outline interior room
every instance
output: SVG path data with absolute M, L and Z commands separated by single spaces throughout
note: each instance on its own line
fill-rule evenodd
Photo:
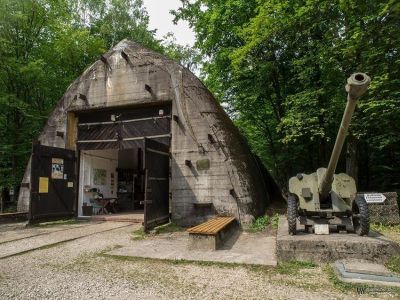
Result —
M 139 213 L 143 211 L 144 189 L 144 174 L 142 165 L 143 157 L 143 153 L 141 148 L 130 148 L 132 149 L 82 150 L 80 152 L 80 166 L 79 183 L 80 181 L 78 204 L 78 216 L 105 215 L 128 213 L 132 212 Z

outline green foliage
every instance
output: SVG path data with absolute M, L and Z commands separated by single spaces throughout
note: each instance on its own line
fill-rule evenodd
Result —
M 146 238 L 146 234 L 144 230 L 144 227 L 141 227 L 141 228 L 134 231 L 133 234 L 132 240 L 142 240 Z
M 356 289 L 356 285 L 348 283 L 346 283 L 340 280 L 339 279 L 336 274 L 331 265 L 327 265 L 324 267 L 324 271 L 327 275 L 330 281 L 334 286 L 337 289 L 343 292 L 348 292 Z M 360 287 L 366 287 L 363 285 L 357 285 Z
M 387 225 L 380 223 L 375 223 L 370 225 L 372 230 L 383 234 L 389 232 L 396 233 L 400 234 L 400 225 Z
M 70 225 L 79 224 L 83 224 L 89 222 L 86 220 L 80 220 L 73 218 L 74 219 L 69 219 L 54 221 L 39 223 L 34 225 L 34 226 L 39 227 L 50 227 L 62 225 Z
M 321 165 L 326 167 L 344 109 L 346 96 L 344 88 L 347 77 L 353 72 L 362 71 L 371 75 L 372 81 L 369 91 L 363 98 L 356 112 L 350 131 L 358 150 L 356 158 L 343 155 L 338 167 L 339 172 L 345 171 L 346 159 L 349 165 L 359 165 L 358 182 L 361 189 L 390 190 L 400 188 L 400 121 L 400 48 L 400 6 L 398 1 L 294 1 L 228 0 L 224 1 L 198 0 L 193 1 L 181 0 L 183 7 L 174 12 L 176 20 L 188 20 L 196 33 L 197 39 L 196 46 L 205 57 L 203 73 L 206 84 L 223 104 L 248 140 L 253 150 L 273 173 L 282 186 L 286 186 L 288 178 L 299 172 L 312 172 Z
M 371 224 L 371 230 L 378 232 L 384 235 L 390 239 L 396 242 L 400 245 L 400 225 L 386 225 L 378 223 L 374 223 L 376 224 Z
M 77 77 L 104 52 L 122 39 L 130 39 L 157 51 L 176 58 L 180 57 L 187 65 L 194 56 L 188 47 L 176 46 L 172 37 L 165 45 L 155 38 L 155 32 L 148 29 L 148 16 L 140 0 L 112 0 L 108 1 L 90 0 L 0 0 L 0 60 L 0 191 L 14 187 L 16 196 L 31 150 L 31 142 L 38 137 L 50 113 L 68 86 Z
M 184 46 L 177 44 L 176 40 L 172 33 L 168 33 L 164 38 L 163 45 L 165 48 L 165 54 L 170 58 L 180 63 L 180 64 L 193 72 L 197 71 L 200 65 L 202 57 L 197 49 L 189 46 L 188 45 Z
M 386 264 L 385 264 L 387 268 L 396 273 L 400 274 L 400 256 L 392 256 Z
M 277 213 L 273 215 L 271 220 L 271 224 L 273 229 L 277 229 L 278 227 L 279 222 L 280 214 Z
M 263 231 L 271 221 L 270 217 L 267 215 L 259 217 L 252 222 L 249 227 L 249 231 L 256 232 Z

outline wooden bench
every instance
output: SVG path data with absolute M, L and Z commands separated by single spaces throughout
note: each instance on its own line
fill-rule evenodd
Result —
M 189 249 L 194 250 L 216 250 L 221 248 L 226 240 L 228 240 L 236 230 L 238 226 L 238 224 L 234 217 L 216 217 L 206 222 L 190 228 L 186 230 L 189 234 Z

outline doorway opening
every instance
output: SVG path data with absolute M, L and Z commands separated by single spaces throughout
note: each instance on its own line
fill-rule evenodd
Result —
M 146 230 L 169 221 L 170 211 L 169 205 L 170 201 L 170 157 L 169 152 L 171 132 L 170 128 L 171 116 L 171 105 L 123 109 L 112 109 L 100 111 L 87 111 L 75 113 L 78 118 L 77 127 L 77 138 L 76 145 L 79 152 L 79 185 L 77 207 L 78 217 L 89 217 L 101 220 L 113 220 L 142 221 Z
M 129 149 L 82 150 L 80 153 L 80 172 L 79 177 L 80 187 L 79 191 L 78 212 L 78 217 L 91 216 L 96 219 L 104 220 L 109 219 L 113 220 L 126 219 L 140 221 L 144 221 L 144 215 L 145 173 L 143 169 L 143 148 L 131 148 Z

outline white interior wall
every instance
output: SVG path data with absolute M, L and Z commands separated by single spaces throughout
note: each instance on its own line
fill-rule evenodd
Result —
M 118 149 L 109 149 L 107 150 L 89 150 L 81 151 L 80 160 L 79 188 L 78 211 L 78 215 L 82 216 L 82 206 L 85 201 L 89 206 L 92 193 L 85 192 L 85 187 L 92 188 L 97 188 L 100 190 L 104 197 L 108 198 L 117 196 L 118 180 L 116 169 L 118 166 Z M 102 169 L 106 170 L 106 185 L 95 185 L 94 182 L 93 169 Z M 111 186 L 111 173 L 114 173 L 114 184 L 113 189 Z

